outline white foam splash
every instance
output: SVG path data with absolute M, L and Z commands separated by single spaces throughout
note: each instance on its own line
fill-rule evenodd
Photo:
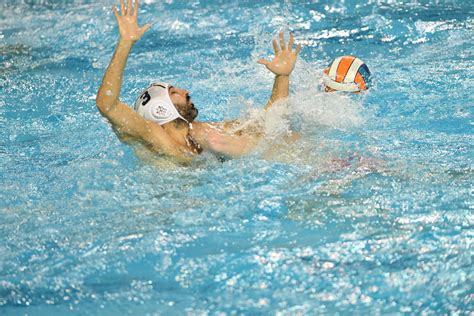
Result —
M 343 130 L 361 126 L 365 121 L 363 114 L 363 108 L 361 104 L 351 98 L 350 96 L 338 93 L 329 93 L 309 91 L 303 92 L 300 91 L 291 98 L 291 115 L 300 116 L 303 124 L 309 127 L 311 126 L 320 125 Z
M 353 99 L 348 95 L 337 93 L 331 93 L 317 92 L 310 90 L 305 91 L 299 91 L 288 99 L 277 102 L 270 107 L 267 111 L 253 108 L 247 109 L 243 116 L 243 124 L 239 127 L 251 125 L 259 125 L 267 136 L 279 136 L 291 133 L 294 129 L 293 126 L 297 125 L 301 125 L 301 132 L 314 130 L 322 126 L 344 130 L 359 127 L 364 124 L 365 120 L 363 107 L 361 103 Z

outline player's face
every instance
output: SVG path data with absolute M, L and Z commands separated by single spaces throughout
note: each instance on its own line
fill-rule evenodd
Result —
M 171 100 L 177 109 L 180 114 L 187 120 L 191 122 L 197 117 L 198 111 L 195 107 L 187 90 L 178 88 L 170 85 L 169 90 L 169 95 Z

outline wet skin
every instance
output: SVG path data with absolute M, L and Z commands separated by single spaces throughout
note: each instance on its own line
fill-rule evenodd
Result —
M 193 128 L 180 118 L 162 125 L 146 120 L 119 99 L 126 62 L 133 46 L 152 25 L 146 24 L 140 28 L 137 21 L 138 13 L 138 0 L 132 6 L 132 0 L 127 0 L 126 6 L 124 0 L 120 0 L 120 14 L 116 7 L 112 7 L 119 29 L 120 37 L 112 59 L 106 71 L 96 98 L 96 104 L 101 114 L 107 118 L 120 138 L 135 139 L 145 144 L 150 150 L 173 158 L 179 162 L 187 163 L 200 151 L 196 150 L 196 146 L 190 146 L 190 137 L 198 143 L 202 148 L 222 155 L 234 157 L 246 154 L 252 150 L 258 143 L 261 133 L 255 133 L 251 130 L 241 130 L 237 133 L 231 130 L 232 122 L 209 123 L 201 122 L 193 122 L 199 113 L 192 101 L 188 90 L 172 86 L 169 90 L 171 100 L 180 114 L 187 120 L 193 123 Z M 274 38 L 273 45 L 275 56 L 272 60 L 259 59 L 258 63 L 263 65 L 275 75 L 274 83 L 271 96 L 264 110 L 268 109 L 276 102 L 287 98 L 289 93 L 289 78 L 294 68 L 301 45 L 293 49 L 294 38 L 292 33 L 287 44 L 281 31 L 278 42 Z

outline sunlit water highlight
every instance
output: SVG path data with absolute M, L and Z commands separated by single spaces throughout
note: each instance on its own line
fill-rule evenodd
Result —
M 360 1 L 319 1 L 273 3 L 269 1 L 142 1 L 140 21 L 154 23 L 153 29 L 135 46 L 128 63 L 122 99 L 130 105 L 144 87 L 157 78 L 190 89 L 203 121 L 218 121 L 243 116 L 257 121 L 271 90 L 272 76 L 255 60 L 271 56 L 271 38 L 279 29 L 294 31 L 298 41 L 305 45 L 291 82 L 292 98 L 269 113 L 263 127 L 267 136 L 260 149 L 248 157 L 221 162 L 209 153 L 198 158 L 191 167 L 165 166 L 138 159 L 134 149 L 120 142 L 95 108 L 94 97 L 118 36 L 109 1 L 2 1 L 0 8 L 0 167 L 0 314 L 62 315 L 66 312 L 81 314 L 240 314 L 429 313 L 472 313 L 473 251 L 472 157 L 473 5 L 468 1 Z M 336 55 L 355 54 L 365 61 L 374 73 L 374 85 L 368 93 L 354 96 L 320 93 L 321 71 Z M 301 133 L 301 138 L 290 144 L 278 141 L 290 131 Z

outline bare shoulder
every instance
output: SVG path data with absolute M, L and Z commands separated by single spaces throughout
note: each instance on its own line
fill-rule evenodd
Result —
M 209 150 L 214 153 L 230 157 L 235 157 L 245 155 L 254 148 L 258 140 L 257 138 L 249 135 L 241 135 L 243 134 L 233 132 L 225 127 L 225 123 L 211 123 L 195 122 L 193 125 L 192 135 L 199 144 L 205 149 Z
M 120 101 L 114 108 L 106 112 L 101 112 L 110 122 L 113 126 L 114 130 L 121 140 L 128 142 L 133 141 L 138 141 L 142 142 L 153 152 L 166 155 L 177 159 L 180 161 L 188 162 L 191 158 L 188 148 L 178 143 L 158 124 L 154 122 L 146 120 L 130 107 Z
M 199 142 L 205 145 L 211 141 L 224 136 L 229 136 L 229 129 L 225 127 L 225 123 L 215 122 L 193 122 L 192 125 L 193 125 L 192 136 Z
M 242 124 L 236 120 L 231 121 L 215 122 L 193 122 L 193 125 L 198 133 L 217 133 L 229 135 L 233 135 L 240 136 L 242 132 L 237 128 Z

